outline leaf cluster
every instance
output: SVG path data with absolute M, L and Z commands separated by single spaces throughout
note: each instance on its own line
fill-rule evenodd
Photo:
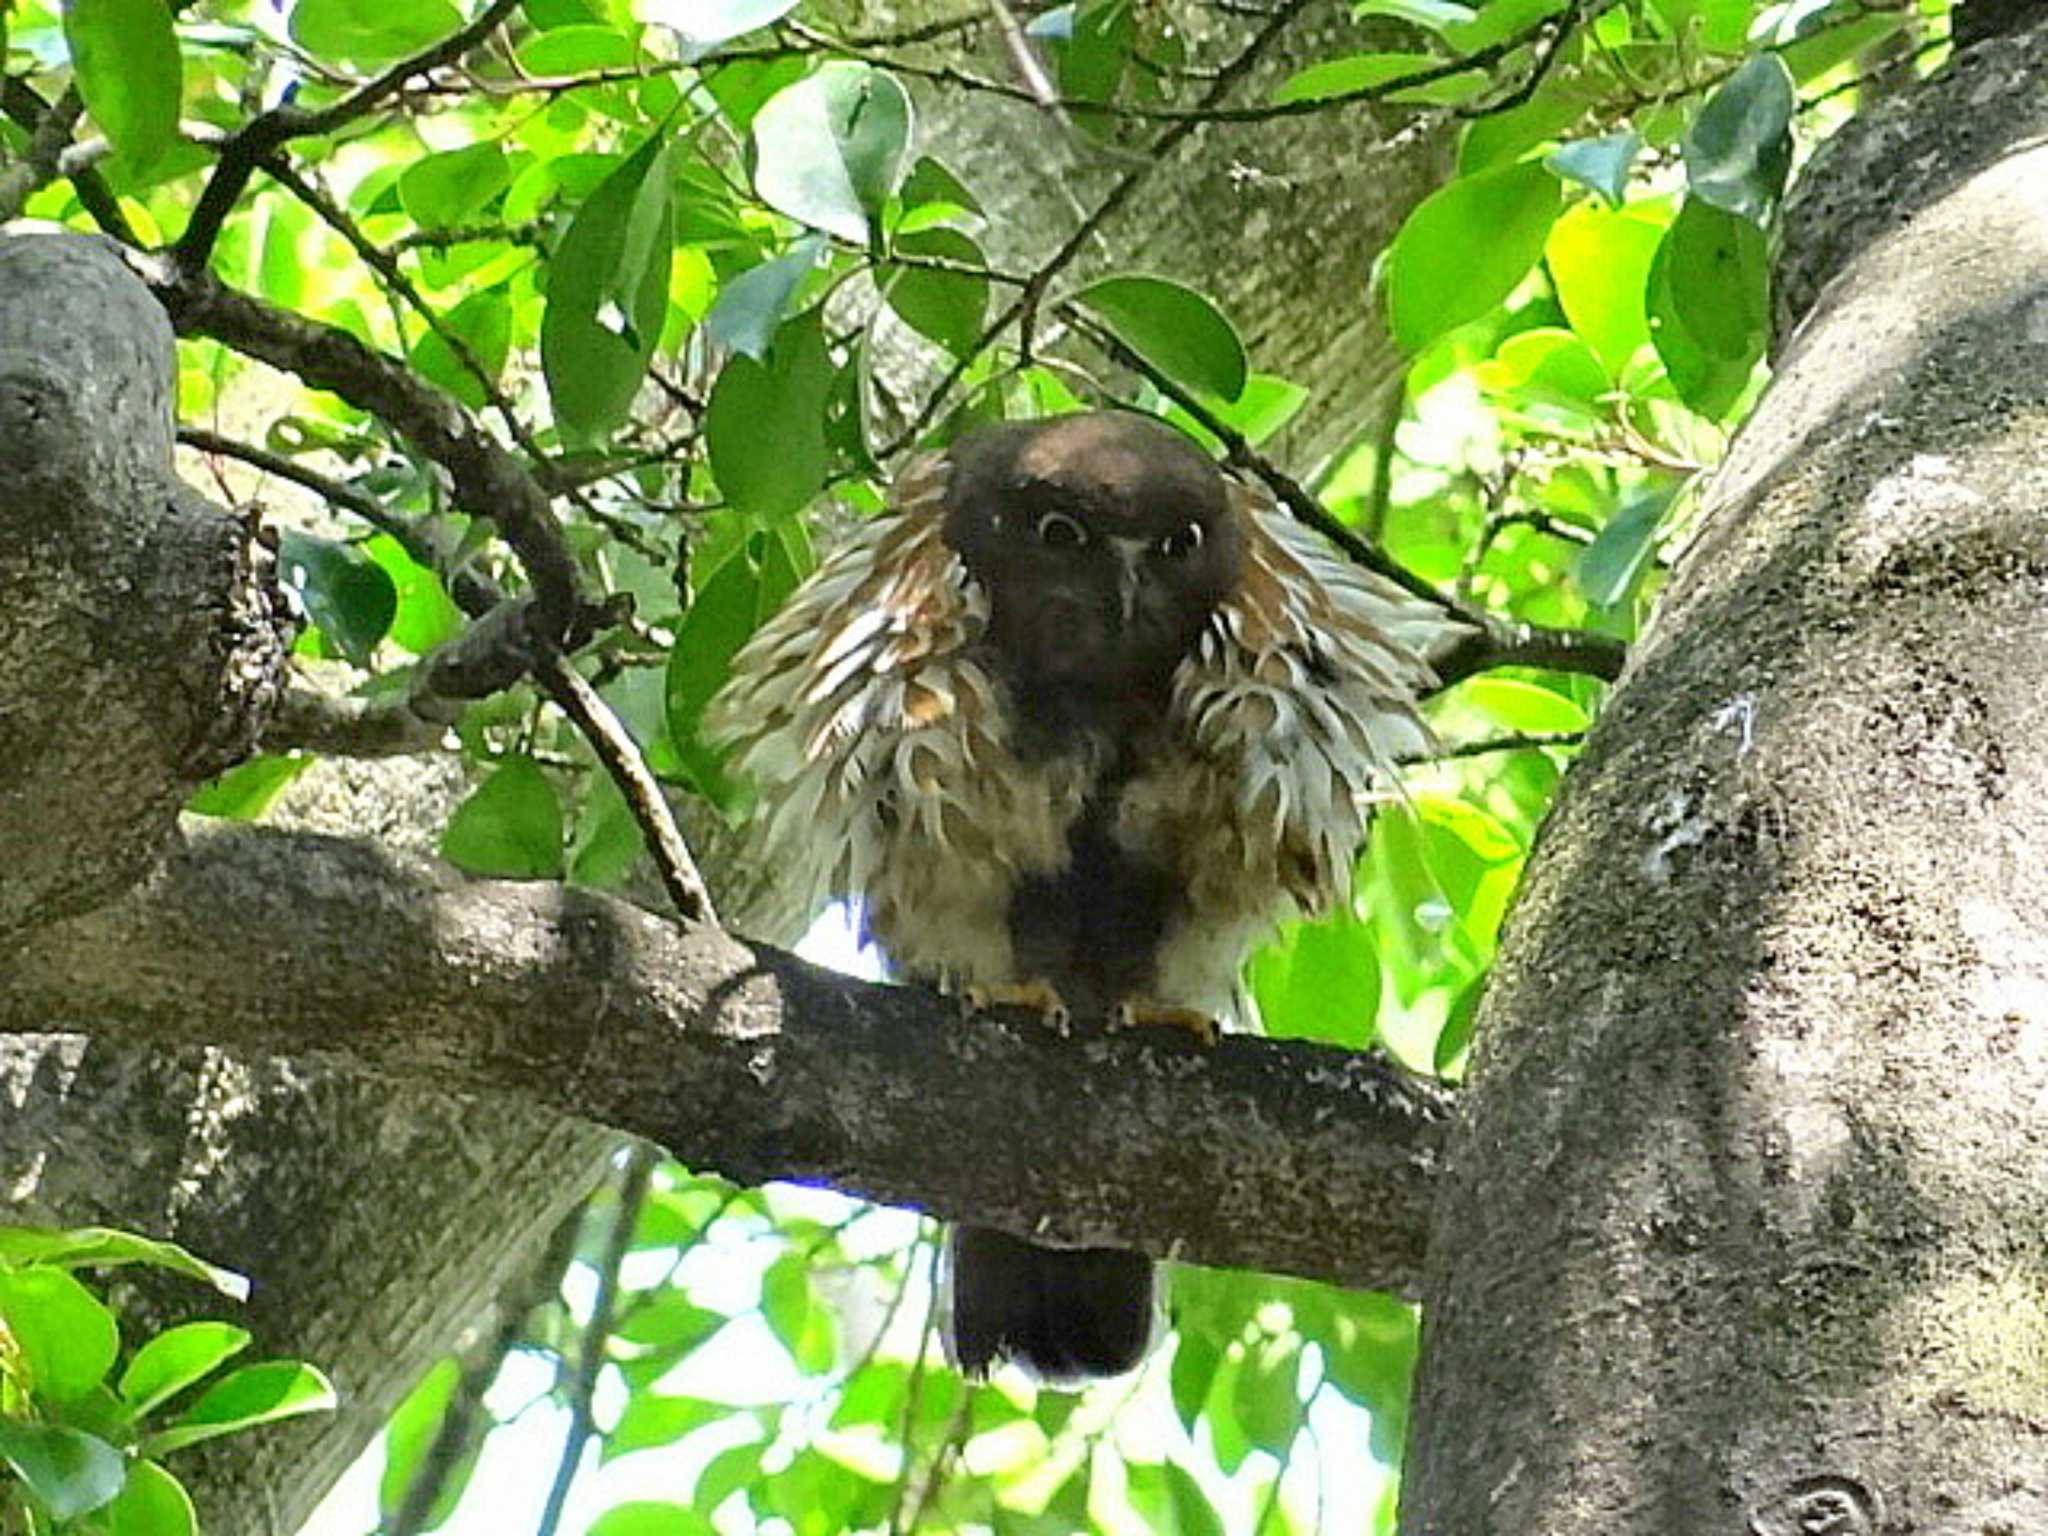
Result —
M 248 1331 L 223 1321 L 195 1321 L 167 1328 L 124 1352 L 116 1313 L 76 1272 L 147 1264 L 195 1279 L 238 1301 L 247 1291 L 240 1277 L 206 1264 L 173 1244 L 105 1228 L 58 1230 L 0 1226 L 0 1530 L 36 1536 L 190 1536 L 198 1529 L 192 1499 L 161 1459 L 187 1446 L 334 1406 L 334 1391 L 317 1369 L 297 1361 L 277 1360 L 227 1368 L 252 1342 Z

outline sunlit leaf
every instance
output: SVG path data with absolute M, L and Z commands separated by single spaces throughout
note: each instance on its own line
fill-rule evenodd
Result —
M 127 1469 L 120 1453 L 99 1438 L 65 1426 L 0 1421 L 0 1461 L 5 1463 L 54 1518 L 65 1522 L 107 1505 L 120 1492 Z
M 279 552 L 280 575 L 286 584 L 296 589 L 314 623 L 344 656 L 359 666 L 367 666 L 397 611 L 397 594 L 388 575 L 356 547 L 288 528 L 282 535 Z
M 182 63 L 166 0 L 68 0 L 63 11 L 63 28 L 75 73 L 75 84 L 94 121 L 104 130 L 110 143 L 141 167 L 153 163 L 176 141 L 183 86 Z
M 1094 282 L 1073 296 L 1073 302 L 1094 312 L 1131 348 L 1177 381 L 1234 401 L 1243 391 L 1248 373 L 1245 350 L 1232 324 L 1208 298 L 1181 284 L 1157 277 L 1129 275 L 1110 277 Z
M 233 820 L 252 821 L 261 818 L 290 784 L 315 760 L 310 754 L 267 754 L 250 759 L 221 774 L 190 796 L 184 808 L 191 813 Z
M 447 0 L 408 0 L 401 6 L 382 0 L 297 0 L 290 12 L 289 30 L 294 41 L 317 57 L 333 63 L 375 64 L 391 61 L 422 50 L 459 29 L 463 17 Z
M 1793 156 L 1790 123 L 1797 101 L 1790 72 L 1775 55 L 1764 53 L 1749 60 L 1704 104 L 1683 143 L 1689 196 L 1753 221 L 1761 221 L 1782 192 Z
M 635 0 L 632 11 L 636 19 L 669 27 L 678 33 L 690 57 L 700 57 L 721 43 L 771 24 L 794 8 L 797 0 Z
M 912 128 L 909 96 L 892 76 L 864 64 L 835 60 L 781 91 L 755 114 L 752 127 L 757 156 L 755 185 L 764 202 L 801 222 L 857 244 L 868 243 L 872 221 L 899 183 Z
M 1670 487 L 1649 487 L 1631 496 L 1579 557 L 1576 574 L 1578 583 L 1590 603 L 1610 607 L 1628 598 L 1655 548 L 1655 534 L 1675 495 Z
M 446 228 L 469 221 L 481 212 L 511 182 L 512 168 L 500 143 L 489 141 L 425 156 L 407 165 L 397 180 L 398 195 L 405 212 L 424 228 Z
M 529 757 L 509 757 L 455 810 L 441 839 L 440 854 L 470 874 L 512 879 L 559 878 L 563 865 L 563 824 L 558 796 L 544 771 Z
M 630 1501 L 614 1505 L 601 1514 L 585 1528 L 588 1536 L 715 1536 L 715 1530 L 706 1519 L 688 1506 L 662 1501 Z
M 765 364 L 743 354 L 729 358 L 717 377 L 704 418 L 704 436 L 713 476 L 728 502 L 737 509 L 764 518 L 779 518 L 802 508 L 821 488 L 831 463 L 824 432 L 825 404 L 835 375 L 823 336 L 821 317 L 813 312 L 784 324 Z
M 214 1385 L 171 1426 L 147 1437 L 143 1443 L 144 1454 L 154 1456 L 195 1443 L 308 1413 L 333 1410 L 337 1396 L 322 1372 L 298 1361 L 276 1361 L 241 1368 Z
M 196 1536 L 198 1525 L 193 1501 L 181 1482 L 154 1462 L 143 1460 L 130 1463 L 120 1494 L 104 1511 L 108 1536 Z
M 1690 198 L 1660 243 L 1651 271 L 1648 290 L 1653 342 L 1681 399 L 1703 415 L 1719 418 L 1737 401 L 1764 352 L 1768 334 L 1768 258 L 1763 235 L 1752 221 Z
M 461 1378 L 461 1369 L 453 1359 L 443 1359 L 429 1369 L 387 1422 L 384 1439 L 385 1463 L 378 1494 L 379 1512 L 386 1521 L 393 1519 L 403 1507 L 414 1482 L 426 1467 L 428 1455 L 437 1440 Z M 451 1489 L 444 1488 L 434 1504 L 435 1513 L 452 1507 Z M 457 1496 L 466 1479 L 466 1473 L 449 1479 Z
M 99 1384 L 114 1363 L 119 1341 L 114 1316 L 96 1296 L 64 1269 L 44 1264 L 18 1269 L 0 1269 L 0 1319 L 26 1367 L 31 1388 L 36 1395 L 58 1402 L 78 1397 Z
M 826 244 L 815 234 L 795 241 L 783 255 L 750 268 L 724 285 L 704 324 L 705 332 L 714 342 L 764 363 L 773 340 L 804 277 L 814 268 Z
M 1557 176 L 1539 164 L 1519 163 L 1475 176 L 1458 178 L 1423 201 L 1407 218 L 1388 251 L 1386 277 L 1391 325 L 1398 342 L 1414 353 L 1444 331 L 1474 319 L 1508 296 L 1538 258 L 1562 200 Z
M 0 1226 L 0 1266 L 43 1264 L 66 1268 L 89 1266 L 96 1268 L 142 1264 L 163 1268 L 198 1280 L 235 1301 L 247 1300 L 248 1280 L 236 1273 L 204 1262 L 177 1245 L 110 1228 L 87 1227 L 64 1230 Z
M 197 1321 L 168 1329 L 139 1348 L 122 1373 L 118 1389 L 130 1412 L 139 1419 L 172 1395 L 197 1382 L 247 1347 L 253 1337 L 244 1329 L 221 1321 Z
M 970 355 L 981 335 L 989 299 L 989 282 L 983 276 L 913 267 L 901 269 L 887 284 L 888 303 L 907 324 L 961 358 Z M 941 226 L 897 236 L 893 250 L 904 255 L 937 258 L 974 269 L 986 265 L 981 249 L 967 234 Z
M 623 421 L 639 389 L 662 333 L 673 248 L 673 182 L 668 172 L 668 134 L 657 131 L 617 168 L 580 206 L 549 267 L 549 284 L 540 337 L 542 362 L 553 406 L 566 427 L 588 442 L 602 438 Z
M 1612 204 L 1619 206 L 1625 199 L 1630 173 L 1643 147 L 1641 137 L 1631 130 L 1588 140 L 1580 140 L 1561 146 L 1548 157 L 1546 164 L 1560 176 L 1580 183 L 1600 193 Z
M 1649 275 L 1671 216 L 1668 203 L 1635 204 L 1623 211 L 1611 211 L 1583 203 L 1566 211 L 1550 230 L 1543 253 L 1560 303 L 1574 330 L 1603 362 L 1610 377 L 1618 378 L 1639 349 L 1651 342 L 1646 304 Z

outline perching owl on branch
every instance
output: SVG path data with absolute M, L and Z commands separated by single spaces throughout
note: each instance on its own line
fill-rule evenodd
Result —
M 1345 898 L 1371 802 L 1388 789 L 1393 761 L 1426 745 L 1415 698 L 1432 681 L 1422 652 L 1445 632 L 1441 613 L 1340 557 L 1255 488 L 1224 473 L 1186 437 L 1150 417 L 1104 412 L 985 427 L 905 469 L 890 507 L 824 563 L 742 650 L 709 720 L 759 794 L 753 848 L 806 914 L 832 899 L 853 899 L 898 975 L 952 987 L 975 1003 L 1026 1003 L 1057 1019 L 1176 1023 L 1204 1033 L 1248 1015 L 1239 975 L 1249 953 L 1283 917 L 1323 913 Z M 1054 1380 L 1116 1374 L 1143 1358 L 1158 1312 L 1150 1259 L 1109 1249 L 1050 1249 L 987 1228 L 958 1227 L 950 1238 L 950 1354 L 969 1372 L 1010 1357 Z

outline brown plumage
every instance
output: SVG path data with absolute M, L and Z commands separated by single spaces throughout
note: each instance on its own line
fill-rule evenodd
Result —
M 1241 1026 L 1251 1022 L 1239 975 L 1250 950 L 1284 917 L 1324 913 L 1345 898 L 1371 803 L 1389 791 L 1394 761 L 1427 742 L 1414 700 L 1431 680 L 1422 652 L 1443 630 L 1441 614 L 1338 556 L 1254 487 L 1224 473 L 1183 436 L 1146 416 L 1091 413 L 981 429 L 904 470 L 889 508 L 828 559 L 741 651 L 709 722 L 759 793 L 753 852 L 783 880 L 785 932 L 837 897 L 858 899 L 869 931 L 900 975 L 967 990 L 1048 981 L 1080 1018 L 1163 1004 Z M 971 1227 L 952 1240 L 950 1347 L 965 1369 L 1013 1357 L 1055 1378 L 1114 1373 L 1142 1359 L 1155 1314 L 1149 1261 L 1107 1250 L 1051 1250 Z

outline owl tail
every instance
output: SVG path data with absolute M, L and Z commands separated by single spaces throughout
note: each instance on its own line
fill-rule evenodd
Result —
M 1153 1263 L 1144 1255 L 1104 1248 L 1063 1249 L 1038 1246 L 993 1229 L 956 1225 L 948 1238 L 948 1285 L 950 1308 L 944 1332 L 949 1357 L 964 1372 L 980 1376 L 1000 1360 L 1015 1360 L 1041 1378 L 1054 1382 L 1118 1375 L 1135 1367 L 1148 1351 L 1158 1320 Z

